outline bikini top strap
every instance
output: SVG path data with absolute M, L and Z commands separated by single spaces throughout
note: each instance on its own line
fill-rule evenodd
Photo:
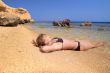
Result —
M 62 42 L 62 46 L 61 50 L 63 50 L 63 39 L 58 37 L 55 37 L 51 40 L 55 39 L 59 39 L 58 40 L 57 42 Z

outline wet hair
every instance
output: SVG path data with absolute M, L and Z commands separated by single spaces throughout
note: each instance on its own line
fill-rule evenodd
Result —
M 45 35 L 47 34 L 40 34 L 39 35 L 36 40 L 37 41 L 33 41 L 33 43 L 35 46 L 40 48 L 45 45 L 45 42 L 43 38 L 44 36 Z

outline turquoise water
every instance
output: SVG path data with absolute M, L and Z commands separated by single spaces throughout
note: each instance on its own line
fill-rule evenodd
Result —
M 79 27 L 80 23 L 71 23 L 71 28 L 60 27 L 56 26 L 58 27 L 54 26 L 52 26 L 52 23 L 34 23 L 36 24 L 32 24 L 31 26 L 36 32 L 40 34 L 41 33 L 43 33 L 54 36 L 66 38 L 66 39 L 79 40 L 85 39 L 89 40 L 93 40 L 94 41 L 95 40 L 104 41 L 108 43 L 106 47 L 110 49 L 110 23 L 93 23 L 93 26 L 89 27 L 83 26 L 84 27 L 80 26 Z
M 96 30 L 96 31 L 110 31 L 110 23 L 103 22 L 103 23 L 102 22 L 94 22 L 93 25 L 91 27 L 80 26 L 80 23 L 78 22 L 71 23 L 71 28 L 75 29 L 73 28 L 88 29 L 88 30 Z M 38 22 L 38 23 L 36 23 L 33 25 L 34 27 L 44 27 L 44 28 L 48 28 L 49 29 L 49 28 L 59 28 L 59 27 L 56 27 L 56 26 L 51 26 L 54 25 L 51 22 L 46 23 L 46 22 Z M 61 28 L 61 27 L 60 28 Z

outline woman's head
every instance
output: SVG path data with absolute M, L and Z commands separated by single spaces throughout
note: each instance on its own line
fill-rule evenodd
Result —
M 39 47 L 46 45 L 48 45 L 51 40 L 51 39 L 48 35 L 44 34 L 40 34 L 37 38 L 36 41 L 36 45 Z

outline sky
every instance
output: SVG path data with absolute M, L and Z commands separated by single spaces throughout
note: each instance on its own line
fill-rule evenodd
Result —
M 110 22 L 110 0 L 4 0 L 5 3 L 13 7 L 21 7 L 25 8 L 29 11 L 32 16 L 32 18 L 38 21 L 47 21 L 62 20 L 66 18 L 67 18 L 73 21 L 93 21 L 106 22 Z

